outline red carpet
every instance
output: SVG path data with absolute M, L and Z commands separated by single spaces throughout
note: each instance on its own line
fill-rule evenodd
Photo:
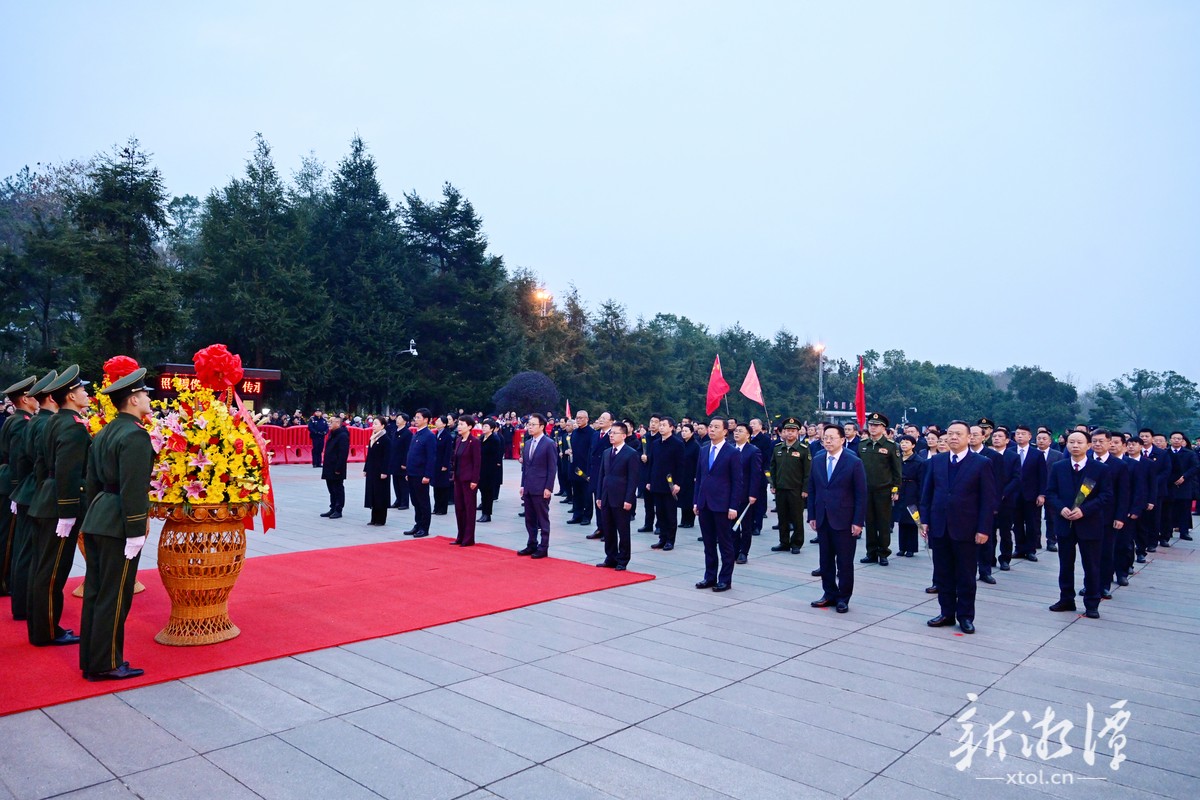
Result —
M 537 561 L 516 556 L 513 551 L 482 544 L 464 549 L 450 546 L 444 537 L 249 558 L 230 600 L 230 617 L 241 630 L 241 636 L 220 644 L 195 647 L 168 647 L 152 640 L 168 619 L 170 605 L 156 570 L 142 570 L 138 576 L 148 589 L 135 597 L 126 630 L 125 659 L 147 671 L 141 679 L 91 683 L 80 677 L 77 647 L 34 648 L 27 644 L 25 623 L 11 620 L 7 599 L 0 601 L 0 658 L 5 674 L 0 684 L 0 715 L 51 705 L 246 664 L 491 614 L 558 598 L 651 580 L 651 575 L 620 572 L 553 558 Z M 62 626 L 79 631 L 81 600 L 68 595 L 80 580 L 70 580 Z

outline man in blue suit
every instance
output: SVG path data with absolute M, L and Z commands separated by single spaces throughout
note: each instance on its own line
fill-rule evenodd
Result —
M 745 510 L 740 526 L 734 533 L 736 564 L 747 564 L 749 550 L 751 545 L 758 508 L 766 503 L 766 481 L 764 463 L 764 455 L 750 440 L 750 429 L 746 423 L 737 423 L 734 429 L 734 444 L 742 459 L 744 495 L 735 506 Z
M 865 524 L 868 495 L 866 472 L 861 460 L 847 448 L 844 431 L 833 424 L 826 427 L 823 436 L 824 450 L 814 458 L 807 489 L 810 503 L 810 526 L 818 535 L 820 569 L 824 595 L 810 605 L 818 608 L 835 606 L 838 613 L 846 613 L 853 590 L 855 550 Z
M 431 413 L 428 408 L 420 408 L 413 414 L 412 423 L 417 429 L 410 442 L 405 471 L 408 479 L 410 502 L 414 511 L 414 526 L 404 534 L 420 538 L 428 535 L 431 520 L 430 485 L 434 477 L 437 461 L 437 435 L 427 427 Z
M 1067 456 L 1052 467 L 1047 489 L 1046 501 L 1056 527 L 1059 546 L 1059 601 L 1049 607 L 1052 612 L 1076 611 L 1074 571 L 1077 547 L 1083 565 L 1085 614 L 1089 618 L 1100 618 L 1098 609 L 1101 598 L 1101 551 L 1109 508 L 1112 501 L 1111 469 L 1088 456 L 1091 435 L 1082 431 L 1072 431 L 1067 438 Z M 1085 497 L 1082 490 L 1085 485 L 1090 486 Z
M 547 558 L 550 527 L 549 507 L 557 474 L 557 444 L 544 435 L 546 420 L 542 414 L 535 412 L 529 416 L 526 426 L 526 441 L 522 454 L 520 495 L 523 501 L 527 534 L 527 546 L 517 554 L 538 559 Z
M 997 563 L 997 545 L 999 549 L 999 561 L 1002 572 L 1011 561 L 1014 550 L 1013 529 L 1017 497 L 1020 493 L 1021 465 L 1017 450 L 1009 447 L 1008 429 L 1001 426 L 995 428 L 991 435 L 991 456 L 994 466 L 999 465 L 999 471 L 996 475 L 997 497 L 998 504 L 993 535 L 988 545 L 983 548 L 987 553 L 987 566 L 985 571 L 981 563 L 980 580 L 994 585 L 995 579 L 991 574 L 993 566 Z
M 726 442 L 726 424 L 724 419 L 714 416 L 708 427 L 710 443 L 702 447 L 697 464 L 694 504 L 693 509 L 699 520 L 705 554 L 705 571 L 703 580 L 695 584 L 697 589 L 711 588 L 716 592 L 727 591 L 730 587 L 736 554 L 732 526 L 740 511 L 738 504 L 745 495 L 743 469 L 740 456 L 732 444 Z
M 1191 511 L 1193 500 L 1193 485 L 1200 473 L 1200 460 L 1192 449 L 1186 436 L 1181 431 L 1175 431 L 1170 434 L 1170 457 L 1172 465 L 1169 481 L 1170 511 L 1171 518 L 1165 527 L 1168 532 L 1177 528 L 1181 539 L 1191 541 Z
M 1135 436 L 1125 434 L 1125 461 L 1130 475 L 1132 500 L 1130 511 L 1130 549 L 1124 559 L 1118 557 L 1114 563 L 1118 586 L 1126 586 L 1136 558 L 1136 563 L 1146 563 L 1146 548 L 1157 539 L 1151 527 L 1153 521 L 1152 504 L 1155 489 L 1156 465 L 1147 458 L 1143 458 L 1141 441 Z
M 1122 458 L 1124 447 L 1119 433 L 1114 434 L 1103 428 L 1098 428 L 1091 432 L 1091 456 L 1110 469 L 1112 493 L 1105 515 L 1106 519 L 1101 547 L 1100 577 L 1101 599 L 1112 599 L 1111 588 L 1115 570 L 1116 551 L 1118 544 L 1131 524 L 1129 515 L 1132 499 L 1132 472 Z M 1120 454 L 1112 450 L 1115 443 Z
M 1019 425 L 1015 429 L 1016 450 L 1019 466 L 1019 489 L 1016 496 L 1013 523 L 1014 543 L 1012 555 L 1018 558 L 1036 554 L 1041 537 L 1042 510 L 1049 467 L 1045 459 L 1031 442 L 1033 434 L 1029 426 Z M 1005 572 L 1008 567 L 1008 560 L 1001 556 L 1000 569 Z
M 602 454 L 596 498 L 600 528 L 604 536 L 605 560 L 597 565 L 622 571 L 626 569 L 631 556 L 630 525 L 630 514 L 636 495 L 640 462 L 637 452 L 631 447 L 624 446 L 629 429 L 623 422 L 614 422 L 607 433 L 612 446 Z
M 1142 457 L 1154 462 L 1155 481 L 1151 498 L 1152 507 L 1151 512 L 1153 531 L 1153 538 L 1146 552 L 1156 552 L 1160 542 L 1165 546 L 1169 546 L 1169 536 L 1164 540 L 1162 533 L 1164 519 L 1169 518 L 1169 478 L 1172 465 L 1169 452 L 1162 446 L 1157 445 L 1154 440 L 1157 435 L 1148 427 L 1139 429 L 1139 438 L 1142 444 Z
M 1049 476 L 1049 470 L 1059 461 L 1065 457 L 1062 451 L 1053 446 L 1052 435 L 1048 428 L 1042 427 L 1037 431 L 1036 440 L 1037 448 L 1047 466 L 1047 481 Z M 1046 526 L 1046 551 L 1051 552 L 1057 552 L 1056 526 L 1049 510 L 1043 502 L 1043 515 Z M 1037 562 L 1036 551 L 1033 555 L 1025 554 L 1026 560 Z M 1036 543 L 1035 551 L 1041 547 L 1040 535 Z
M 928 462 L 919 511 L 922 521 L 922 532 L 928 539 L 934 561 L 934 570 L 940 609 L 940 614 L 926 622 L 931 627 L 950 626 L 957 621 L 963 633 L 974 634 L 976 582 L 975 578 L 979 547 L 988 543 L 992 531 L 997 501 L 995 474 L 989 458 L 971 452 L 968 446 L 969 428 L 966 422 L 955 420 L 947 427 L 948 452 L 936 455 Z

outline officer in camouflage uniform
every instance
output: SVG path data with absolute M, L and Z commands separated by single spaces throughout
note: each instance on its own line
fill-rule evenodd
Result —
M 868 494 L 865 537 L 866 541 L 866 556 L 859 561 L 864 564 L 877 563 L 885 567 L 889 563 L 893 502 L 897 499 L 902 480 L 902 459 L 897 445 L 887 439 L 884 435 L 889 425 L 888 417 L 878 412 L 874 412 L 867 416 L 868 438 L 861 440 L 858 453 L 866 472 Z

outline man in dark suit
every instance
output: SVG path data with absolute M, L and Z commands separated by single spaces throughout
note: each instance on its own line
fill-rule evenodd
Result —
M 727 591 L 730 587 L 736 552 L 731 524 L 739 514 L 737 504 L 744 495 L 744 473 L 739 455 L 732 445 L 726 441 L 725 420 L 715 416 L 708 425 L 709 444 L 702 446 L 697 466 L 694 510 L 699 519 L 705 554 L 705 571 L 703 580 L 696 584 L 697 589 L 711 588 L 716 592 Z
M 557 472 L 557 447 L 549 437 L 544 436 L 545 418 L 541 413 L 531 414 L 526 425 L 526 442 L 522 454 L 520 495 L 523 501 L 525 512 L 525 524 L 528 537 L 526 547 L 517 554 L 538 559 L 547 558 L 550 528 L 549 507 Z
M 835 606 L 838 613 L 846 613 L 853 590 L 855 549 L 865 525 L 868 489 L 865 469 L 858 457 L 845 447 L 845 433 L 835 425 L 826 426 L 823 436 L 823 450 L 814 457 L 807 489 L 810 515 L 809 525 L 818 535 L 820 571 L 824 593 L 820 599 L 811 603 L 813 607 Z
M 762 460 L 763 474 L 761 481 L 759 500 L 751 510 L 754 517 L 753 535 L 760 535 L 769 504 L 767 500 L 769 483 L 767 473 L 769 469 L 775 443 L 772 439 L 770 432 L 766 429 L 762 420 L 755 418 L 750 420 L 749 427 L 751 436 L 750 443 L 759 450 Z
M 1138 437 L 1125 434 L 1125 461 L 1130 474 L 1132 502 L 1130 515 L 1131 523 L 1131 548 L 1126 561 L 1116 560 L 1115 569 L 1118 586 L 1128 585 L 1128 576 L 1132 572 L 1136 557 L 1136 563 L 1146 563 L 1147 547 L 1157 541 L 1157 534 L 1152 529 L 1153 520 L 1152 501 L 1155 492 L 1156 464 L 1142 455 L 1142 443 Z
M 428 535 L 432 516 L 430 501 L 430 486 L 434 478 L 437 465 L 437 436 L 427 425 L 432 412 L 425 408 L 420 408 L 413 414 L 412 423 L 417 429 L 410 443 L 406 469 L 411 504 L 414 511 L 414 526 L 404 534 L 420 538 Z
M 1163 541 L 1162 530 L 1165 519 L 1169 519 L 1169 479 L 1171 468 L 1170 453 L 1163 447 L 1156 445 L 1154 440 L 1156 435 L 1151 428 L 1143 428 L 1138 431 L 1142 446 L 1142 457 L 1148 459 L 1154 463 L 1155 482 L 1153 487 L 1152 498 L 1153 507 L 1151 511 L 1154 539 L 1146 552 L 1156 552 L 1159 545 Z M 1169 547 L 1169 538 L 1164 544 Z
M 330 509 L 320 515 L 332 519 L 341 519 L 345 501 L 345 489 L 344 484 L 347 474 L 347 465 L 349 450 L 349 433 L 340 417 L 331 416 L 329 421 L 330 431 L 324 445 L 322 472 L 322 479 L 325 480 L 330 498 Z
M 680 481 L 682 476 L 684 459 L 684 442 L 675 432 L 673 419 L 667 415 L 658 420 L 660 443 L 650 451 L 649 471 L 650 477 L 647 486 L 654 504 L 660 533 L 658 543 L 651 545 L 652 549 L 672 550 L 675 544 L 678 522 L 677 498 L 681 490 Z
M 1035 442 L 1039 452 L 1047 466 L 1047 481 L 1050 469 L 1059 461 L 1065 457 L 1062 451 L 1054 447 L 1051 433 L 1047 427 L 1038 429 Z M 1043 502 L 1043 513 L 1046 526 L 1046 548 L 1048 552 L 1057 552 L 1057 529 L 1048 507 Z M 1031 556 L 1027 554 L 1025 558 L 1030 561 L 1037 561 L 1036 554 Z M 1037 550 L 1041 545 L 1040 536 L 1037 542 Z
M 1122 458 L 1124 447 L 1119 433 L 1110 433 L 1107 429 L 1098 428 L 1091 433 L 1091 457 L 1108 467 L 1111 474 L 1112 495 L 1105 516 L 1104 533 L 1101 546 L 1100 579 L 1101 599 L 1112 599 L 1111 588 L 1114 576 L 1116 553 L 1118 542 L 1132 526 L 1129 515 L 1132 501 L 1132 471 Z
M 1191 508 L 1193 500 L 1193 485 L 1200 471 L 1200 460 L 1191 448 L 1185 435 L 1178 430 L 1170 434 L 1170 456 L 1172 467 L 1168 480 L 1170 501 L 1170 518 L 1165 527 L 1168 531 L 1177 529 L 1181 539 L 1190 541 L 1194 537 L 1190 536 L 1191 525 Z
M 734 429 L 734 444 L 740 455 L 742 464 L 744 493 L 736 505 L 742 511 L 740 524 L 734 531 L 736 563 L 743 564 L 747 562 L 754 531 L 754 523 L 758 507 L 767 503 L 766 480 L 763 454 L 756 446 L 750 443 L 750 429 L 746 423 L 737 423 Z
M 636 494 L 640 460 L 634 448 L 625 446 L 628 429 L 624 422 L 616 422 L 609 429 L 609 438 L 612 444 L 602 455 L 596 498 L 600 526 L 604 536 L 605 560 L 596 566 L 624 571 L 631 557 L 630 526 L 630 514 Z
M 845 438 L 845 449 L 847 449 L 857 456 L 861 441 L 857 423 L 847 422 L 843 427 Z
M 396 500 L 392 507 L 399 510 L 406 510 L 410 507 L 409 498 L 409 489 L 406 473 L 407 458 L 413 435 L 409 427 L 409 418 L 407 414 L 399 413 L 395 417 L 392 435 L 392 446 L 390 450 L 390 464 Z
M 656 509 L 653 496 L 649 487 L 650 481 L 650 462 L 661 441 L 659 433 L 660 415 L 652 414 L 650 418 L 639 458 L 640 466 L 638 477 L 639 494 L 643 497 L 645 513 L 643 525 L 637 529 L 639 533 L 659 533 L 658 526 L 656 522 Z
M 574 428 L 569 437 L 569 447 L 567 453 L 571 462 L 571 484 L 572 513 L 566 524 L 588 524 L 591 519 L 592 488 L 589 481 L 592 450 L 596 435 L 589 423 L 588 411 L 580 410 L 576 415 Z
M 1075 611 L 1074 567 L 1077 547 L 1083 565 L 1085 614 L 1089 618 L 1100 618 L 1098 609 L 1101 598 L 1101 551 L 1107 512 L 1112 501 L 1111 469 L 1088 456 L 1091 435 L 1082 431 L 1072 431 L 1067 438 L 1068 456 L 1051 469 L 1047 489 L 1046 501 L 1055 521 L 1059 546 L 1059 601 L 1049 607 L 1052 612 Z
M 948 452 L 935 455 L 928 463 L 919 509 L 923 530 L 932 551 L 940 614 L 926 622 L 931 627 L 950 626 L 957 621 L 963 633 L 974 634 L 976 579 L 979 546 L 986 544 L 992 532 L 997 501 L 994 470 L 989 459 L 970 451 L 968 446 L 969 428 L 965 422 L 955 419 L 947 428 Z
M 991 576 L 992 568 L 997 562 L 997 547 L 999 547 L 999 561 L 1002 572 L 1010 563 L 1014 552 L 1013 529 L 1017 498 L 1021 490 L 1021 465 L 1017 449 L 1011 448 L 1007 427 L 995 427 L 991 435 L 991 455 L 995 467 L 998 461 L 1000 471 L 996 482 L 998 503 L 993 536 L 984 549 L 988 553 L 986 573 L 981 566 L 980 579 L 987 583 L 994 583 L 995 579 Z
M 1014 539 L 1013 556 L 1019 558 L 1035 554 L 1039 544 L 1045 489 L 1049 468 L 1045 458 L 1037 457 L 1039 453 L 1032 443 L 1032 430 L 1026 425 L 1017 425 L 1014 435 L 1017 446 L 1019 484 L 1013 515 L 1013 527 Z M 1000 570 L 1007 570 L 1009 565 L 1002 555 Z

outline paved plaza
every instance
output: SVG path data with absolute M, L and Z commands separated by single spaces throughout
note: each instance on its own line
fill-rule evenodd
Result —
M 773 515 L 726 594 L 695 590 L 704 563 L 697 529 L 681 530 L 674 552 L 651 551 L 655 536 L 635 533 L 632 570 L 657 575 L 654 581 L 0 718 L 0 798 L 404 798 L 408 800 L 626 797 L 673 799 L 853 797 L 857 800 L 949 797 L 1195 798 L 1200 792 L 1200 561 L 1190 541 L 1159 551 L 1093 620 L 1046 610 L 1057 598 L 1057 558 L 1043 551 L 1039 564 L 1019 561 L 992 586 L 980 585 L 976 636 L 923 624 L 937 612 L 927 552 L 880 567 L 858 565 L 850 614 L 808 606 L 821 594 L 815 544 L 796 555 L 771 553 Z M 318 517 L 328 500 L 317 470 L 300 466 L 275 467 L 279 530 L 250 534 L 250 556 L 401 540 L 412 513 L 391 511 L 385 529 L 368 527 L 360 465 L 351 465 L 346 517 L 332 522 Z M 526 541 L 516 494 L 517 465 L 510 462 L 492 523 L 479 525 L 479 541 L 516 550 Z M 592 563 L 602 559 L 602 543 L 583 539 L 590 529 L 565 525 L 567 507 L 554 498 L 551 556 Z M 454 536 L 454 510 L 433 522 L 433 534 Z M 153 567 L 153 537 L 142 567 Z M 125 655 L 138 666 L 135 645 Z

